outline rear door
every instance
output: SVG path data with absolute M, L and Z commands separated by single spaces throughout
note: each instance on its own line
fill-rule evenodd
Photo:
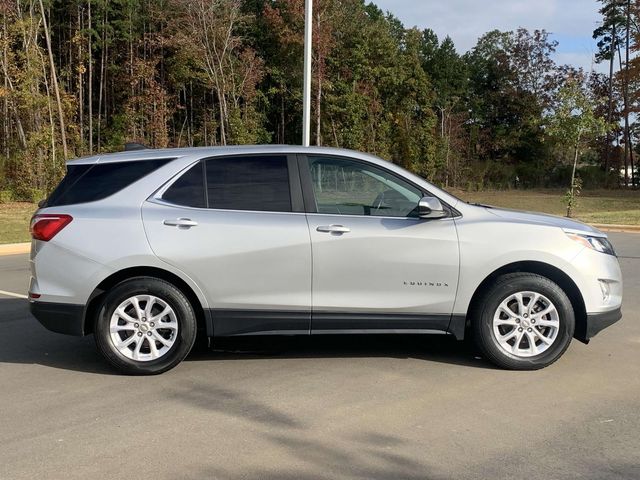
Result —
M 150 244 L 156 255 L 189 275 L 203 290 L 213 308 L 214 334 L 219 335 L 238 335 L 252 333 L 308 333 L 310 326 L 311 282 L 311 253 L 309 233 L 302 204 L 301 190 L 295 158 L 284 155 L 244 155 L 204 159 L 190 167 L 143 206 L 143 220 Z
M 452 217 L 426 220 L 417 217 L 417 204 L 426 192 L 397 175 L 371 163 L 349 158 L 328 156 L 301 157 L 300 169 L 303 177 L 313 255 L 312 332 L 357 331 L 410 331 L 447 330 L 451 314 L 457 285 L 459 259 L 457 235 Z

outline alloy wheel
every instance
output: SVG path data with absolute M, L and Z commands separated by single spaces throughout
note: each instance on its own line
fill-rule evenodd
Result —
M 522 291 L 510 295 L 502 301 L 497 308 L 493 317 L 493 333 L 501 349 L 510 354 L 519 357 L 533 357 L 541 354 L 550 348 L 557 338 L 560 326 L 560 320 L 557 308 L 546 296 L 534 291 Z
M 125 357 L 133 360 L 145 362 L 161 358 L 171 349 L 176 340 L 179 327 L 176 315 L 173 308 L 167 302 L 160 298 L 152 295 L 135 295 L 124 300 L 115 310 L 110 319 L 110 338 L 116 350 Z

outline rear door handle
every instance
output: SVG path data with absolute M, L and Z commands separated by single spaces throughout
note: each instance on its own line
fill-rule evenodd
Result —
M 333 225 L 323 226 L 319 226 L 315 229 L 319 232 L 332 233 L 347 233 L 351 231 L 350 228 L 346 227 L 342 225 L 337 225 Z
M 165 220 L 164 219 L 163 224 L 169 226 L 176 226 L 180 228 L 190 228 L 198 225 L 198 222 L 192 220 L 188 218 L 177 218 L 179 219 L 169 220 Z

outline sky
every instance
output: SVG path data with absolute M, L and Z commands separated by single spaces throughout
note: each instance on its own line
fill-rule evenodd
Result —
M 391 12 L 403 22 L 406 27 L 430 28 L 434 30 L 441 41 L 447 34 L 452 38 L 459 53 L 463 53 L 471 49 L 482 34 L 495 29 L 506 31 L 523 27 L 530 30 L 545 29 L 552 34 L 552 38 L 559 42 L 555 57 L 556 62 L 560 64 L 569 64 L 589 70 L 605 71 L 607 66 L 593 64 L 593 57 L 597 48 L 591 34 L 601 20 L 598 11 L 600 3 L 595 0 L 371 0 L 383 10 Z

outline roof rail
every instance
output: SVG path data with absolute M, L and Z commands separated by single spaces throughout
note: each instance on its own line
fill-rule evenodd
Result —
M 148 147 L 143 144 L 136 142 L 129 142 L 124 144 L 124 151 L 128 151 L 145 150 L 150 148 Z

